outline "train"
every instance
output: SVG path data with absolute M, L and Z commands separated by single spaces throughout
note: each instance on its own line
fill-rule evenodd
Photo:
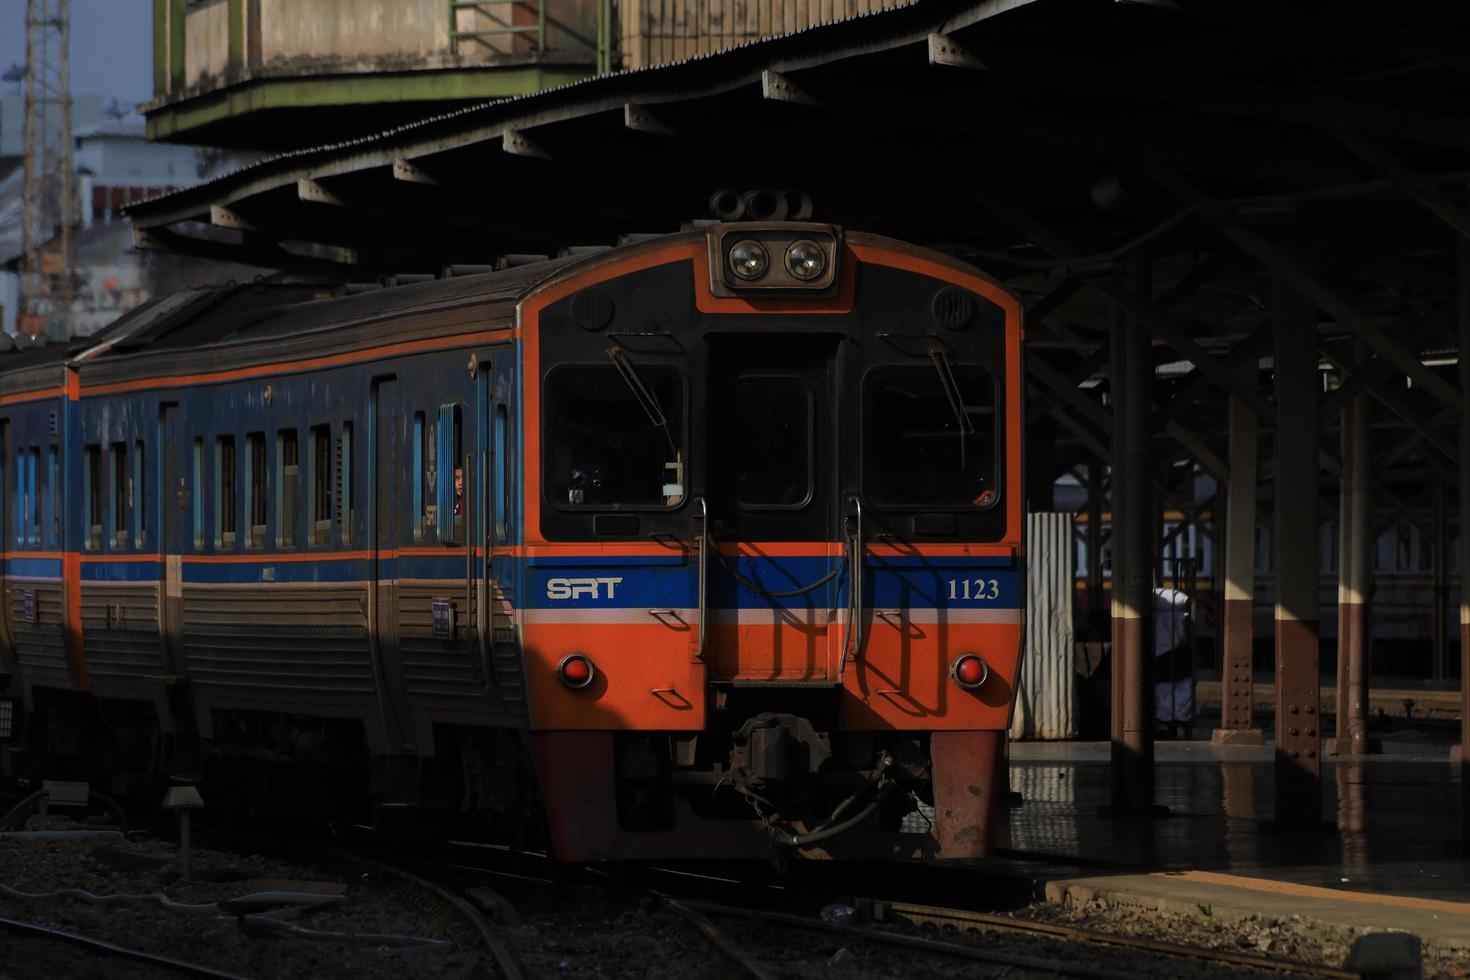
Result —
M 12 717 L 0 740 L 0 762 L 12 780 L 57 773 L 141 795 L 170 777 L 198 779 L 208 807 L 248 819 L 361 805 L 379 827 L 444 812 L 480 827 L 541 836 L 567 862 L 695 858 L 971 858 L 995 847 L 1006 793 L 1004 740 L 1022 648 L 1021 305 L 972 265 L 900 242 L 819 222 L 725 221 L 573 256 L 372 289 L 283 279 L 186 292 L 148 304 L 92 338 L 13 354 L 0 367 L 0 485 L 4 515 L 0 693 Z

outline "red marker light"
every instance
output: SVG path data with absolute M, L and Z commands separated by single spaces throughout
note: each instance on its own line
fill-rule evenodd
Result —
M 950 672 L 952 677 L 959 686 L 968 689 L 979 688 L 988 678 L 989 668 L 979 656 L 972 654 L 964 654 L 953 663 Z
M 579 654 L 570 654 L 562 660 L 557 669 L 558 678 L 568 687 L 574 689 L 584 688 L 591 683 L 595 675 L 595 669 L 589 658 Z

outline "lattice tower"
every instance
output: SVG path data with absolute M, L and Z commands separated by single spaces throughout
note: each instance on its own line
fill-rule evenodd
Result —
M 69 79 L 69 0 L 27 0 L 27 68 L 25 80 L 23 227 L 23 257 L 21 295 L 21 331 L 29 333 L 49 333 L 54 337 L 69 338 L 75 285 L 75 245 L 73 234 L 77 214 L 75 182 L 72 165 L 71 102 Z

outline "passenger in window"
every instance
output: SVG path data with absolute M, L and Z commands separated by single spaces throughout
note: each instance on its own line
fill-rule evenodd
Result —
M 604 466 L 574 466 L 571 471 L 571 476 L 567 502 L 574 504 L 597 503 L 600 498 L 600 490 L 603 484 Z
M 454 494 L 453 515 L 457 517 L 462 516 L 464 512 L 463 507 L 464 474 L 463 468 L 456 466 L 453 472 L 453 488 Z

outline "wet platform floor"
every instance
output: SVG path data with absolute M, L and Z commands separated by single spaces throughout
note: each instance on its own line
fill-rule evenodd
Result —
M 1169 808 L 1169 816 L 1146 820 L 1099 816 L 1099 808 L 1111 800 L 1108 743 L 1015 743 L 1011 749 L 1011 786 L 1023 799 L 1009 810 L 1008 856 L 1043 867 L 1084 869 L 1097 874 L 1157 871 L 1209 871 L 1337 889 L 1470 902 L 1470 852 L 1461 847 L 1459 772 L 1448 763 L 1448 735 L 1408 733 L 1385 740 L 1383 754 L 1323 762 L 1321 828 L 1316 832 L 1283 832 L 1274 825 L 1274 778 L 1271 747 L 1213 747 L 1207 742 L 1159 742 L 1156 747 L 1155 802 Z

